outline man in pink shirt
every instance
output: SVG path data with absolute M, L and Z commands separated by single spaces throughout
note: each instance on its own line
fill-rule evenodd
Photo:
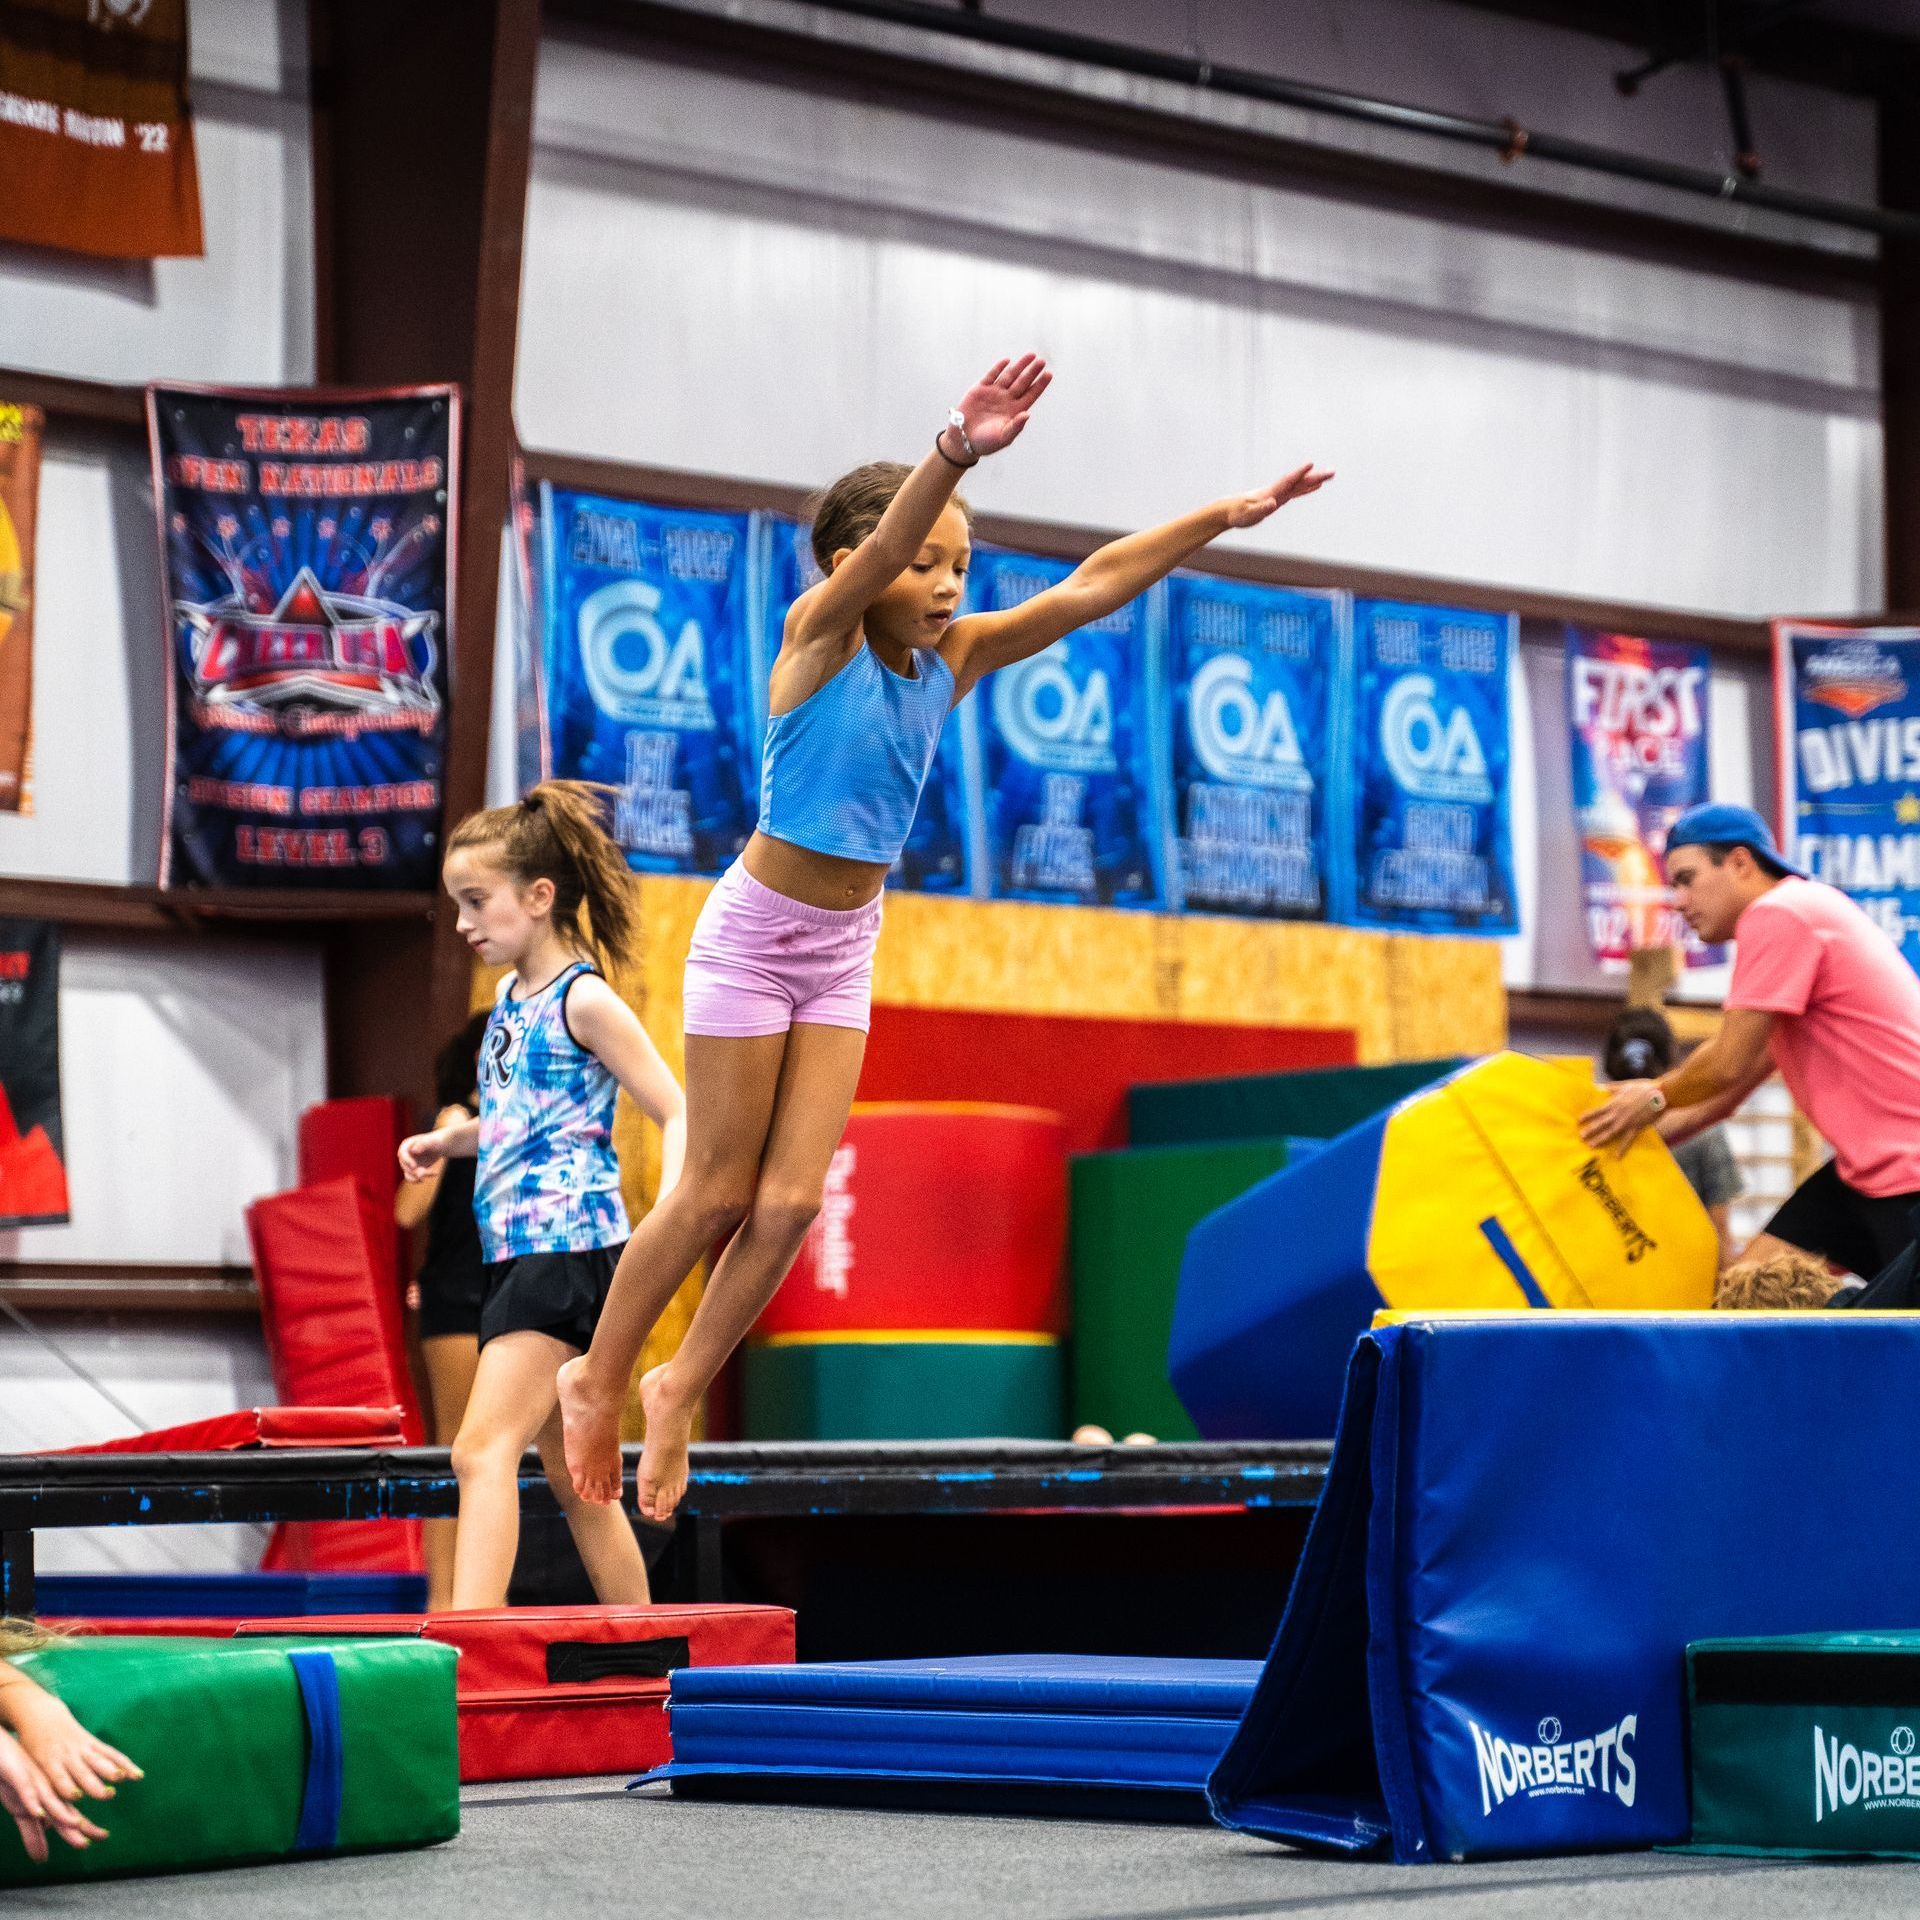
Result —
M 1624 1082 L 1581 1125 L 1589 1145 L 1623 1143 L 1656 1120 L 1669 1140 L 1684 1138 L 1726 1116 L 1776 1069 L 1835 1155 L 1782 1205 L 1743 1257 L 1762 1260 L 1792 1246 L 1866 1277 L 1875 1275 L 1913 1241 L 1920 1196 L 1920 979 L 1876 922 L 1840 891 L 1811 879 L 1780 856 L 1766 823 L 1751 808 L 1711 803 L 1687 811 L 1670 831 L 1666 862 L 1678 909 L 1706 943 L 1736 942 L 1733 974 L 1721 1030 L 1686 1061 L 1657 1079 Z

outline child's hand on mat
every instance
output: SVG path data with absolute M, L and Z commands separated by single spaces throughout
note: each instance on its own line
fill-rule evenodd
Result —
M 1001 359 L 960 401 L 958 411 L 964 416 L 966 433 L 976 455 L 983 457 L 1006 448 L 1024 428 L 1031 410 L 1051 382 L 1051 374 L 1042 358 L 1029 352 L 1012 363 Z
M 449 1155 L 445 1129 L 436 1129 L 428 1132 L 411 1136 L 403 1140 L 398 1150 L 398 1159 L 403 1176 L 409 1182 L 418 1182 L 429 1177 Z
M 86 1797 L 104 1800 L 114 1798 L 116 1782 L 143 1778 L 142 1772 L 126 1755 L 89 1733 L 60 1698 L 35 1684 L 17 1690 L 9 1688 L 6 1706 L 8 1721 L 22 1750 L 34 1761 L 64 1800 L 71 1803 Z
M 13 1818 L 28 1856 L 38 1863 L 48 1859 L 46 1832 L 50 1828 L 71 1847 L 84 1848 L 94 1839 L 106 1839 L 106 1833 L 60 1795 L 45 1772 L 10 1733 L 0 1727 L 0 1809 Z
M 1268 487 L 1226 501 L 1228 526 L 1241 530 L 1259 524 L 1289 501 L 1304 497 L 1317 491 L 1335 477 L 1331 470 L 1321 470 L 1308 461 Z

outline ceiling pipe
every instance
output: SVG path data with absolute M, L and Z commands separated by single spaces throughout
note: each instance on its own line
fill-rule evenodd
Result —
M 1528 156 L 1611 177 L 1886 238 L 1920 239 L 1920 216 L 1793 191 L 1740 175 L 1648 158 L 1526 128 L 1512 120 L 1487 120 L 1375 99 L 1307 82 L 1009 20 L 966 7 L 952 9 L 915 0 L 812 0 L 827 11 L 1229 96 L 1338 117 L 1366 125 L 1494 151 L 1510 163 Z

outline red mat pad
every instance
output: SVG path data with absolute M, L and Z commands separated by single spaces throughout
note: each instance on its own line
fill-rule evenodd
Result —
M 1356 1053 L 1352 1031 L 967 1011 L 876 1005 L 857 1097 L 862 1101 L 960 1100 L 1001 1102 L 1053 1110 L 1066 1121 L 1070 1153 L 1128 1145 L 1126 1094 L 1132 1084 L 1354 1064 Z
M 234 1451 L 257 1448 L 398 1446 L 406 1443 L 400 1407 L 279 1406 L 247 1409 L 143 1433 L 50 1452 L 73 1454 Z

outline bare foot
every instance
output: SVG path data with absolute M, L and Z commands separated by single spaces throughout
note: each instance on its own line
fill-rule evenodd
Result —
M 645 1441 L 637 1475 L 637 1508 L 642 1516 L 662 1523 L 672 1517 L 686 1491 L 689 1469 L 689 1451 L 694 1409 L 671 1400 L 665 1379 L 665 1366 L 649 1370 L 640 1380 L 639 1394 L 646 1421 Z
M 576 1490 L 583 1499 L 602 1504 L 616 1504 L 620 1498 L 622 1468 L 619 1429 L 624 1396 L 603 1397 L 597 1390 L 587 1369 L 587 1358 L 583 1354 L 565 1362 L 557 1373 L 557 1394 L 562 1417 L 566 1465 Z

